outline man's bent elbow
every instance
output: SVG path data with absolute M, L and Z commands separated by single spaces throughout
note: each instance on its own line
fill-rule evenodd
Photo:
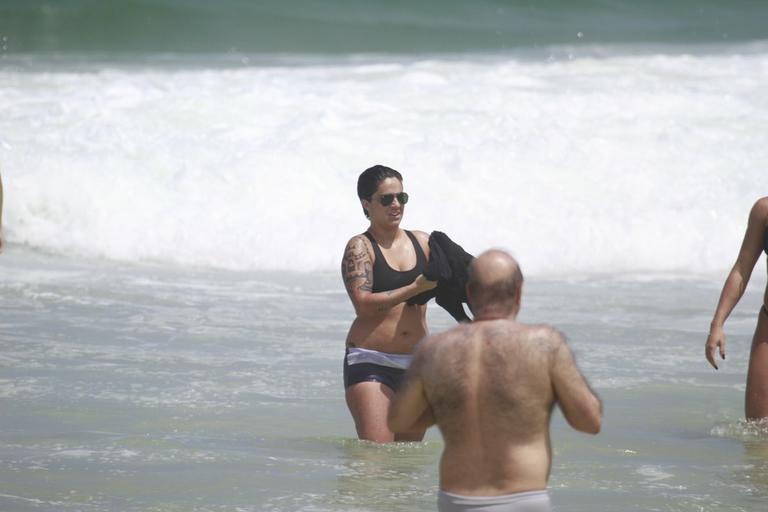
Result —
M 602 407 L 599 399 L 595 399 L 594 403 L 590 404 L 590 406 L 583 409 L 578 413 L 574 414 L 566 414 L 566 418 L 571 426 L 578 431 L 594 435 L 600 432 L 602 424 Z
M 590 434 L 595 435 L 599 433 L 601 429 L 602 423 L 602 405 L 599 399 L 595 398 L 595 402 L 593 406 L 591 411 L 586 416 L 586 427 L 583 431 Z
M 569 423 L 574 429 L 584 433 L 595 435 L 599 433 L 601 429 L 601 419 L 600 415 L 593 416 L 592 415 L 588 416 L 584 416 L 577 421 L 569 421 Z
M 597 414 L 595 417 L 591 418 L 587 427 L 583 432 L 590 434 L 595 435 L 599 433 L 601 429 L 602 419 L 600 414 Z

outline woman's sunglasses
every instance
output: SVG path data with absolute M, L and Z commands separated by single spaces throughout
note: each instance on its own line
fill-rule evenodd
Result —
M 379 201 L 382 206 L 388 206 L 392 204 L 395 198 L 396 198 L 401 205 L 405 205 L 409 200 L 409 196 L 406 192 L 402 192 L 395 194 L 391 193 L 379 195 Z

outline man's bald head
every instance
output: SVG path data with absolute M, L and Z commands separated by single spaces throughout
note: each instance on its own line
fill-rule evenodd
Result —
M 493 249 L 484 252 L 472 261 L 469 268 L 469 277 L 467 285 L 468 298 L 473 311 L 476 316 L 486 314 L 507 316 L 518 311 L 523 278 L 519 265 L 515 259 L 505 251 Z

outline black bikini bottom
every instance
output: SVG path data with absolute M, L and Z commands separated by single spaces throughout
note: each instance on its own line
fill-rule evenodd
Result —
M 382 383 L 394 391 L 397 391 L 404 377 L 406 370 L 400 369 L 369 363 L 348 364 L 347 357 L 345 353 L 343 372 L 345 389 L 357 383 L 370 381 Z

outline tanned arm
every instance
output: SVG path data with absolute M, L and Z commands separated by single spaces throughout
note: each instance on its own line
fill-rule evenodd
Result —
M 416 429 L 425 429 L 435 424 L 435 419 L 425 393 L 422 371 L 426 357 L 425 353 L 430 349 L 424 346 L 429 344 L 429 338 L 420 344 L 406 373 L 404 381 L 392 399 L 388 413 L 387 423 L 390 430 L 394 432 L 405 432 Z
M 367 240 L 361 235 L 352 238 L 346 246 L 341 266 L 342 276 L 348 293 L 358 316 L 379 314 L 420 293 L 434 287 L 437 283 L 426 280 L 422 274 L 412 283 L 398 289 L 375 293 L 373 291 L 373 261 Z
M 596 434 L 600 431 L 602 418 L 602 404 L 600 400 L 590 387 L 577 366 L 572 353 L 565 340 L 564 336 L 558 332 L 554 330 L 555 340 L 551 377 L 556 398 L 567 422 L 575 429 L 587 433 Z
M 751 209 L 747 227 L 738 257 L 724 284 L 714 316 L 710 326 L 710 331 L 705 347 L 705 357 L 716 370 L 718 367 L 715 356 L 715 350 L 719 351 L 720 357 L 725 360 L 725 336 L 723 328 L 726 320 L 744 293 L 755 265 L 762 251 L 764 233 L 768 216 L 768 196 L 757 201 Z

